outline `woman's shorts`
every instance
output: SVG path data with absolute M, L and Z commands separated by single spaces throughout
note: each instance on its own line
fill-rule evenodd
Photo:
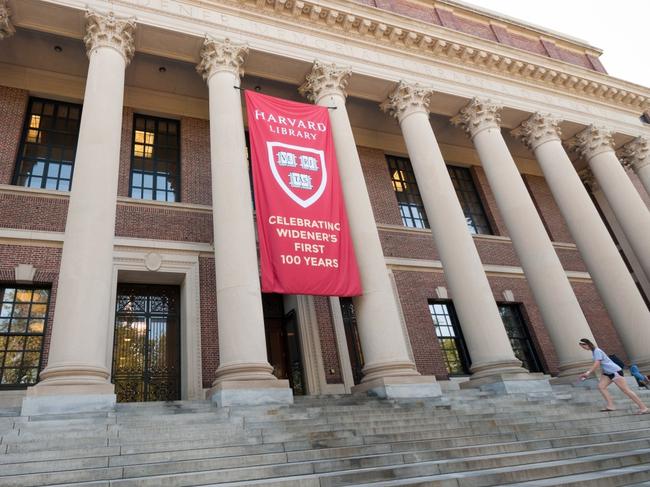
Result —
M 620 370 L 615 373 L 604 373 L 602 374 L 606 376 L 611 379 L 609 380 L 613 380 L 615 379 L 615 375 L 617 374 L 622 377 L 624 376 L 622 370 Z

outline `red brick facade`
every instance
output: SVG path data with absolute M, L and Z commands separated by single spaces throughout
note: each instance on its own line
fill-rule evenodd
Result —
M 430 261 L 439 259 L 430 231 L 406 230 L 402 225 L 384 151 L 360 147 L 359 152 L 370 199 L 385 256 Z M 120 199 L 117 206 L 115 235 L 122 237 L 208 244 L 212 243 L 212 213 L 204 209 Z M 428 301 L 435 298 L 435 287 L 446 286 L 443 273 L 439 269 L 434 272 L 395 270 L 394 274 L 418 371 L 442 378 L 447 376 L 427 305 Z M 181 203 L 211 206 L 209 123 L 205 120 L 181 118 Z M 0 228 L 64 232 L 68 198 L 35 191 L 0 192 Z M 219 363 L 214 258 L 202 254 L 199 258 L 202 375 L 204 387 L 210 387 Z M 475 236 L 474 241 L 484 264 L 520 267 L 501 215 L 481 167 L 471 167 L 471 173 L 496 238 L 489 236 Z M 505 289 L 512 291 L 525 316 L 535 348 L 546 372 L 557 373 L 557 360 L 554 349 L 524 277 L 489 277 L 495 299 L 502 302 Z M 20 263 L 29 263 L 38 268 L 36 280 L 52 286 L 52 299 L 47 329 L 46 352 L 52 323 L 61 250 L 57 248 L 0 244 L 0 280 L 13 280 L 13 268 Z M 0 183 L 8 184 L 11 180 L 28 98 L 26 91 L 0 88 L 0 121 L 4 129 L 0 136 Z M 575 281 L 573 285 L 578 299 L 598 341 L 620 356 L 625 357 L 620 340 L 592 283 Z M 342 374 L 330 304 L 327 298 L 315 297 L 314 302 L 326 380 L 331 384 L 342 383 Z M 524 180 L 548 233 L 554 241 L 571 244 L 572 239 L 543 178 L 524 174 Z M 128 107 L 124 109 L 118 192 L 121 197 L 128 196 L 132 129 L 134 111 Z M 570 245 L 556 249 L 566 270 L 585 272 L 585 267 L 576 249 Z M 643 190 L 636 176 L 629 173 L 649 206 L 650 198 Z M 432 18 L 441 21 L 437 12 Z
M 0 86 L 0 184 L 11 184 L 17 155 L 20 143 L 22 130 L 29 97 L 28 91 Z M 0 214 L 4 213 L 0 208 Z

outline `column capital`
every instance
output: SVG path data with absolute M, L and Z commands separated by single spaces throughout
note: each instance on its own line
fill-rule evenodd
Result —
M 624 145 L 617 153 L 619 159 L 624 166 L 632 168 L 635 172 L 639 172 L 643 168 L 650 165 L 650 141 L 645 137 L 640 136 Z
M 106 15 L 94 11 L 88 11 L 86 14 L 86 33 L 84 40 L 89 58 L 93 50 L 103 47 L 114 49 L 124 57 L 126 64 L 130 63 L 135 51 L 135 47 L 134 32 L 136 27 L 135 18 L 119 18 L 115 17 L 113 11 Z
M 9 8 L 6 0 L 0 0 L 0 40 L 4 39 L 9 37 L 15 33 L 15 29 L 11 21 L 11 12 Z
M 567 141 L 567 146 L 572 150 L 580 153 L 584 158 L 588 160 L 601 153 L 609 151 L 614 152 L 614 145 L 613 138 L 610 131 L 603 127 L 598 127 L 591 125 L 578 133 L 572 138 Z
M 549 114 L 544 114 L 536 112 L 518 127 L 511 131 L 511 135 L 521 140 L 529 149 L 534 150 L 541 145 L 546 142 L 554 140 L 561 142 L 561 130 L 559 126 L 561 120 Z
M 394 117 L 400 122 L 413 113 L 422 113 L 429 114 L 430 99 L 432 94 L 432 90 L 417 83 L 408 83 L 401 80 L 395 89 L 390 93 L 385 101 L 380 104 L 380 109 Z
M 341 95 L 345 98 L 347 96 L 346 89 L 352 72 L 350 67 L 344 66 L 338 66 L 334 63 L 328 64 L 316 60 L 313 65 L 311 72 L 307 75 L 305 81 L 298 89 L 299 93 L 314 103 L 326 95 L 335 94 Z
M 579 171 L 578 170 L 578 175 L 585 186 L 590 189 L 592 193 L 596 192 L 599 188 L 597 180 L 594 175 L 590 168 L 588 166 Z
M 197 72 L 202 75 L 205 81 L 208 81 L 211 76 L 218 72 L 225 71 L 232 73 L 238 78 L 242 77 L 244 73 L 244 63 L 249 49 L 247 44 L 234 44 L 226 37 L 222 42 L 206 36 L 203 43 L 200 53 L 201 62 L 196 66 Z
M 457 126 L 465 130 L 470 138 L 482 131 L 491 128 L 500 128 L 501 120 L 501 106 L 488 100 L 473 98 L 459 113 L 450 119 L 452 125 Z

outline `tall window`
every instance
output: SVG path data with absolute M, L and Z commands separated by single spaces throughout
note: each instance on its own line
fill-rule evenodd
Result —
M 402 218 L 403 224 L 408 227 L 419 228 L 429 228 L 429 224 L 415 176 L 409 159 L 392 156 L 387 156 L 388 163 L 394 190 L 396 195 Z M 452 166 L 447 166 L 453 184 L 464 214 L 469 231 L 473 234 L 493 234 L 491 229 L 470 172 L 467 168 Z
M 453 166 L 447 166 L 452 181 L 459 201 L 463 211 L 469 231 L 473 234 L 493 234 L 486 216 L 484 209 L 479 197 L 470 172 L 468 168 Z
M 430 228 L 413 170 L 409 159 L 387 155 L 387 159 L 393 186 L 396 195 L 404 226 L 415 228 Z
M 23 130 L 21 147 L 14 176 L 14 184 L 27 187 L 66 191 L 70 191 L 81 115 L 81 106 L 73 104 L 42 99 L 32 98 L 29 102 L 26 120 Z
M 133 136 L 130 193 L 131 198 L 172 202 L 179 201 L 180 171 L 179 155 L 180 157 L 179 126 L 179 121 L 135 115 Z
M 531 372 L 540 372 L 542 369 L 529 333 L 518 304 L 499 304 L 498 308 L 514 353 L 516 357 L 520 360 L 525 368 Z
M 451 302 L 437 302 L 431 301 L 429 304 L 429 310 L 433 321 L 438 342 L 441 349 L 447 370 L 450 375 L 462 375 L 469 374 L 470 360 L 455 311 Z
M 17 388 L 36 384 L 41 364 L 45 325 L 47 318 L 49 299 L 49 289 L 0 284 L 0 388 Z

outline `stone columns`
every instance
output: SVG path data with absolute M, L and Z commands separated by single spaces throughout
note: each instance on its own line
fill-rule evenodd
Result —
M 0 0 L 0 41 L 11 36 L 15 33 L 15 29 L 11 22 L 10 15 L 11 17 L 11 12 L 7 4 L 7 0 Z
M 363 174 L 345 104 L 346 98 L 345 90 L 351 73 L 349 69 L 321 63 L 316 61 L 304 84 L 300 88 L 300 92 L 319 105 L 333 107 L 329 112 L 347 213 L 363 286 L 363 295 L 355 298 L 354 302 L 362 348 L 366 362 L 362 384 L 353 389 L 354 392 L 368 392 L 382 396 L 397 397 L 412 397 L 440 395 L 440 390 L 433 377 L 420 377 L 409 355 L 401 325 L 397 302 L 392 289 Z
M 650 143 L 648 139 L 644 137 L 638 137 L 623 146 L 618 153 L 618 157 L 624 165 L 633 169 L 640 179 L 647 193 L 650 195 Z
M 559 121 L 550 116 L 536 113 L 514 131 L 513 135 L 520 137 L 523 141 L 534 153 L 561 213 L 565 220 L 597 289 L 620 336 L 630 359 L 635 362 L 644 370 L 650 369 L 650 314 L 616 247 L 562 145 L 560 135 Z M 565 337 L 569 345 L 576 345 L 569 338 Z
M 445 273 L 445 277 L 453 295 L 454 304 L 460 319 L 472 362 L 472 385 L 498 384 L 506 390 L 515 390 L 511 387 L 519 379 L 529 379 L 528 375 L 514 355 L 475 245 L 466 225 L 464 214 L 458 200 L 444 160 L 429 122 L 429 106 L 431 91 L 416 84 L 409 84 L 402 81 L 381 106 L 383 110 L 396 117 L 399 122 L 431 227 L 433 236 Z
M 598 184 L 605 196 L 624 232 L 646 276 L 650 277 L 650 212 L 645 204 L 617 158 L 613 148 L 613 140 L 610 132 L 603 128 L 599 128 L 592 125 L 576 135 L 573 139 L 569 141 L 569 146 L 580 152 L 587 161 L 592 172 Z
M 67 412 L 111 408 L 115 402 L 114 387 L 110 382 L 110 370 L 106 369 L 109 331 L 112 324 L 109 319 L 112 288 L 113 250 L 122 119 L 125 68 L 133 56 L 135 22 L 130 19 L 121 19 L 90 12 L 86 14 L 87 32 L 84 39 L 90 61 L 87 78 L 64 240 L 48 364 L 40 375 L 41 382 L 27 391 L 22 413 L 26 415 L 63 411 Z
M 249 180 L 243 119 L 239 87 L 245 57 L 248 51 L 247 46 L 233 44 L 227 39 L 222 42 L 206 38 L 201 51 L 201 61 L 197 69 L 207 82 L 209 91 L 210 139 L 216 284 L 220 363 L 209 397 L 220 406 L 239 404 L 290 403 L 293 399 L 288 381 L 275 378 L 267 358 L 263 312 L 258 268 L 255 233 Z
M 571 382 L 588 367 L 583 351 L 576 346 L 581 337 L 593 338 L 590 330 L 576 297 L 513 159 L 502 136 L 500 128 L 500 106 L 475 98 L 452 119 L 452 123 L 463 128 L 473 141 L 500 211 L 504 219 L 514 247 L 555 349 L 558 357 L 559 376 Z

